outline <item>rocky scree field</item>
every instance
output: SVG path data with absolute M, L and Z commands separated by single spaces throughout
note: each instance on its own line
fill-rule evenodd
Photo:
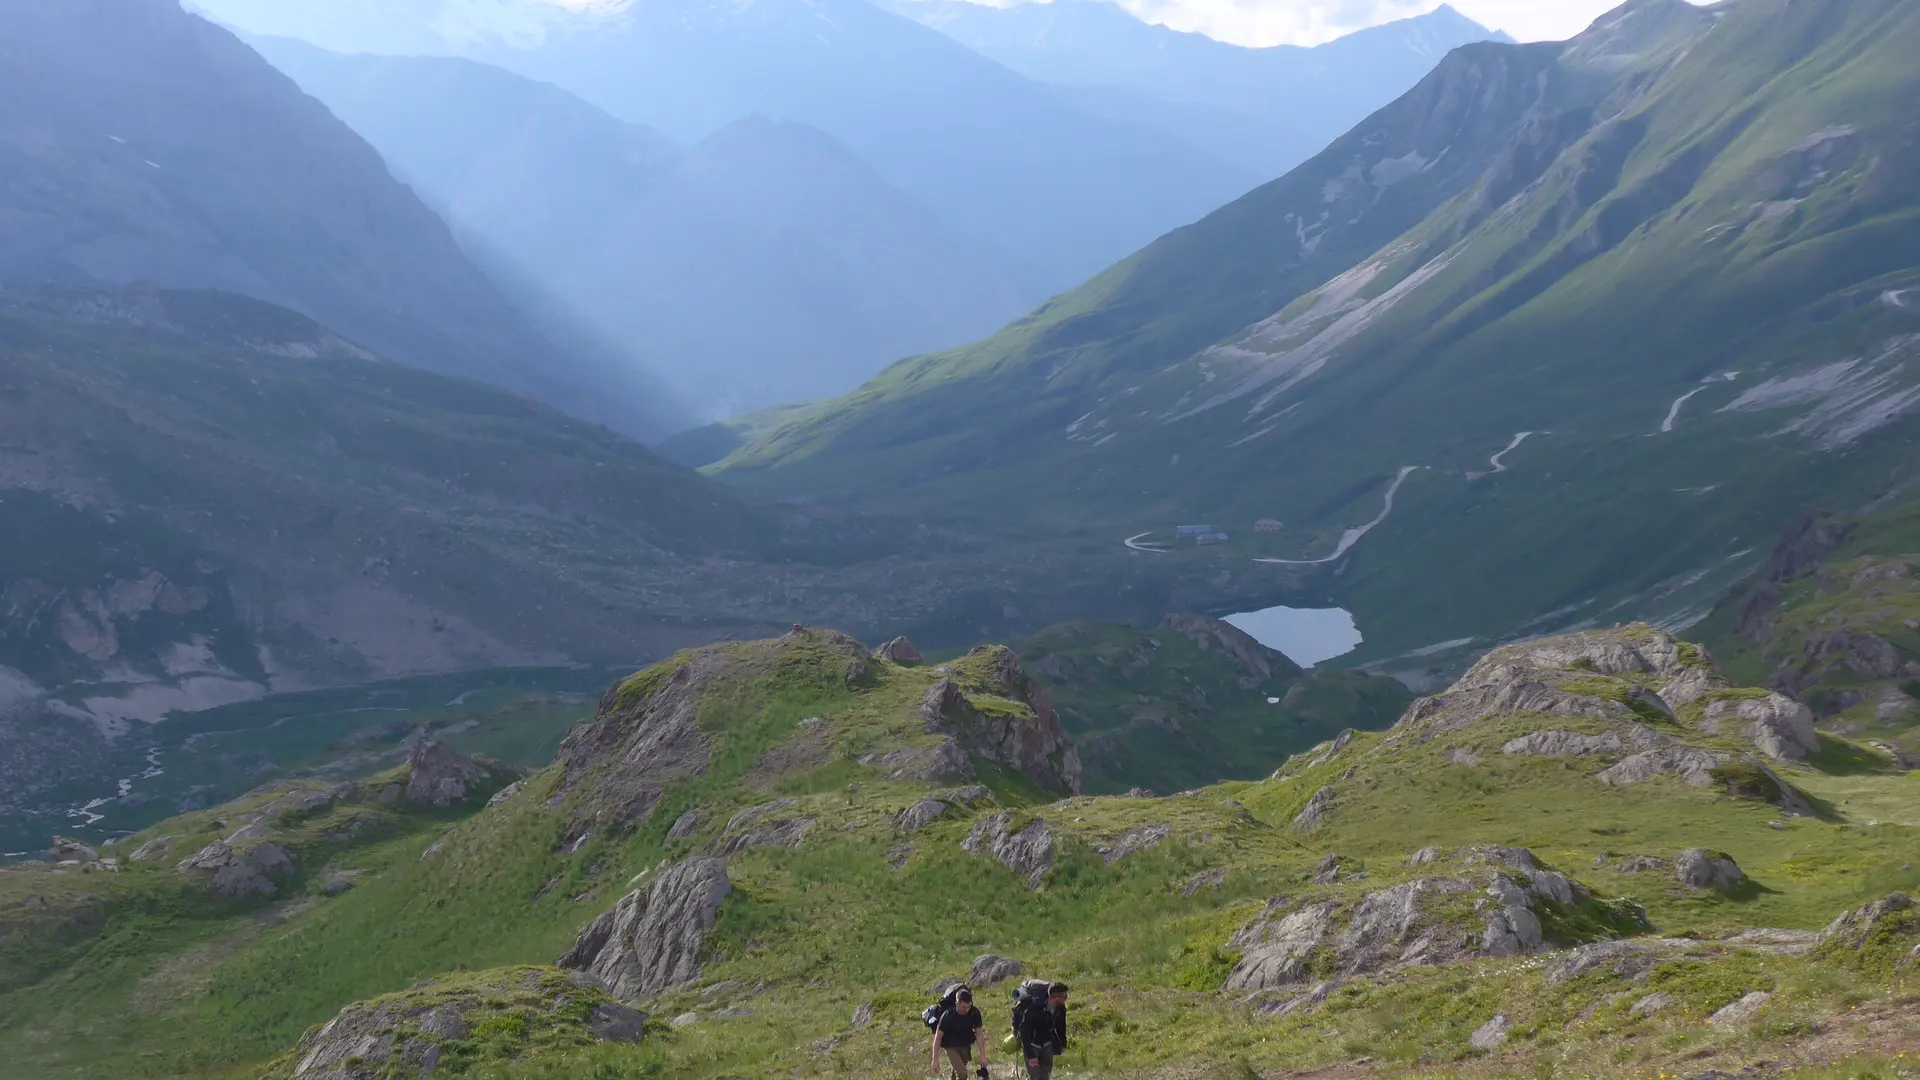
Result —
M 1920 789 L 1898 761 L 1814 728 L 1811 712 L 1782 694 L 1728 684 L 1705 650 L 1643 626 L 1507 646 L 1381 733 L 1346 733 L 1289 759 L 1272 776 L 1165 795 L 1082 796 L 1083 765 L 1041 688 L 1010 650 L 990 646 L 944 664 L 914 663 L 903 641 L 873 651 L 828 630 L 691 651 L 617 684 L 547 769 L 486 795 L 509 777 L 446 750 L 325 801 L 326 790 L 270 791 L 153 829 L 102 852 L 55 851 L 53 863 L 0 871 L 6 939 L 0 1051 L 35 1075 L 326 1078 L 920 1075 L 926 1043 L 917 1013 L 944 980 L 971 978 L 999 1027 L 1007 979 L 1024 972 L 1076 985 L 1074 1071 L 1083 1076 L 1278 1076 L 1325 1069 L 1342 1076 L 1695 1075 L 1909 1076 L 1916 1029 Z M 279 844 L 292 867 L 252 858 L 272 890 L 222 895 L 216 881 L 263 842 Z M 409 802 L 416 788 L 442 793 L 447 806 Z M 166 860 L 136 858 L 171 836 Z M 383 829 L 343 827 L 379 814 Z

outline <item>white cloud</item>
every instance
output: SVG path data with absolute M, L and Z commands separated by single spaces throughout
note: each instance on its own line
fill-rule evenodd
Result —
M 1366 27 L 1427 13 L 1441 6 L 1441 0 L 1115 0 L 1137 16 L 1177 29 L 1200 32 L 1219 39 L 1249 46 L 1284 44 L 1317 44 Z M 1521 41 L 1560 40 L 1575 35 L 1604 13 L 1620 5 L 1621 0 L 1452 0 L 1452 7 L 1489 28 L 1503 30 Z M 987 0 L 1001 7 L 1009 0 Z

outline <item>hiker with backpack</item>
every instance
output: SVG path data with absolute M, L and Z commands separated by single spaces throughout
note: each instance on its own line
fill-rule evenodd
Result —
M 932 1067 L 935 1074 L 939 1074 L 942 1055 L 946 1058 L 951 1070 L 951 1080 L 968 1080 L 967 1074 L 975 1049 L 979 1052 L 978 1077 L 983 1080 L 988 1076 L 987 1051 L 983 1017 L 974 1004 L 971 990 L 963 985 L 950 990 L 925 1016 L 932 1031 Z
M 1026 1062 L 1030 1080 L 1051 1080 L 1055 1058 L 1067 1048 L 1067 998 L 1069 989 L 1065 983 L 1047 983 L 1035 981 L 1021 985 L 1014 992 L 1013 1030 Z

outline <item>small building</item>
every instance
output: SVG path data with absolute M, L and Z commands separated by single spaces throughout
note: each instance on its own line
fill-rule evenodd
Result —
M 1192 538 L 1213 534 L 1215 531 L 1211 525 L 1183 525 L 1175 527 L 1176 537 L 1181 539 Z
M 1194 537 L 1197 546 L 1207 546 L 1230 543 L 1230 536 L 1224 533 L 1211 531 Z
M 1259 534 L 1277 534 L 1283 532 L 1285 527 L 1282 522 L 1271 519 L 1264 519 L 1255 523 L 1255 531 Z

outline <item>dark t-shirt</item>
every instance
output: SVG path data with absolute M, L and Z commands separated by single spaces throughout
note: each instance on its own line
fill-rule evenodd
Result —
M 957 1047 L 972 1046 L 975 1042 L 975 1034 L 983 1025 L 984 1021 L 979 1009 L 975 1007 L 964 1015 L 952 1008 L 942 1015 L 938 1027 L 941 1047 Z

